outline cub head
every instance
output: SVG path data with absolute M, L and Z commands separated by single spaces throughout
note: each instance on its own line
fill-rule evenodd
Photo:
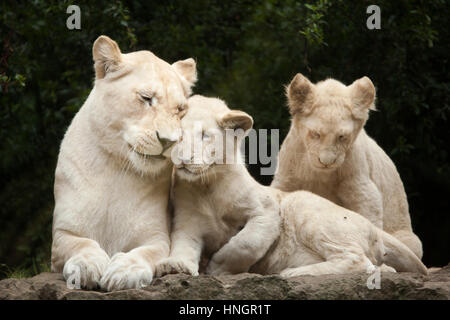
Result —
M 319 170 L 332 170 L 337 168 L 344 162 L 346 153 L 351 147 L 368 118 L 369 110 L 375 110 L 375 88 L 368 76 L 354 81 L 351 85 L 347 86 L 331 78 L 313 85 L 303 74 L 298 73 L 287 87 L 287 94 L 289 110 L 292 117 L 292 125 L 299 143 L 303 143 L 309 160 L 312 167 Z
M 93 132 L 97 133 L 99 143 L 104 150 L 115 157 L 126 161 L 139 173 L 155 173 L 170 164 L 169 149 L 181 136 L 181 119 L 186 111 L 187 99 L 191 93 L 191 88 L 196 80 L 196 63 L 192 58 L 169 64 L 159 58 L 149 51 L 139 51 L 125 54 L 121 52 L 116 42 L 105 36 L 100 36 L 93 45 L 93 57 L 96 76 L 94 90 L 90 93 L 89 118 Z
M 176 175 L 182 179 L 192 181 L 199 179 L 206 182 L 209 177 L 225 171 L 228 165 L 241 164 L 243 160 L 240 151 L 240 144 L 253 125 L 253 121 L 252 117 L 242 111 L 234 110 L 230 110 L 222 100 L 215 98 L 209 98 L 198 95 L 196 95 L 188 99 L 188 109 L 186 114 L 182 121 L 183 136 L 181 140 L 173 150 L 172 155 L 172 160 L 176 167 Z

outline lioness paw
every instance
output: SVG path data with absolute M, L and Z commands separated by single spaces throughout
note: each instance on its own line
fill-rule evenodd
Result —
M 63 270 L 63 275 L 66 281 L 71 282 L 75 279 L 75 283 L 71 283 L 75 289 L 85 288 L 86 289 L 95 289 L 99 284 L 100 280 L 110 261 L 109 256 L 103 252 L 96 252 L 94 253 L 81 253 L 71 257 L 65 264 Z M 80 288 L 76 288 L 79 283 Z
M 195 264 L 189 261 L 184 260 L 177 258 L 167 258 L 162 260 L 156 265 L 156 269 L 155 273 L 157 277 L 160 277 L 167 274 L 183 273 L 195 276 L 199 276 L 198 269 L 198 265 Z
M 145 287 L 151 283 L 153 279 L 153 272 L 150 265 L 141 258 L 132 256 L 127 253 L 117 253 L 112 258 L 100 281 L 100 286 L 103 290 L 110 291 L 128 289 L 140 289 Z

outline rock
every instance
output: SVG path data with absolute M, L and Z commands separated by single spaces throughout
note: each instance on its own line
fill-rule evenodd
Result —
M 122 300 L 139 299 L 239 299 L 247 300 L 260 299 L 439 299 L 450 300 L 450 264 L 443 268 L 439 269 L 432 268 L 427 276 L 411 273 L 381 273 L 380 289 L 367 289 L 367 280 L 370 275 L 363 273 L 355 273 L 342 275 L 304 276 L 288 279 L 284 279 L 278 276 L 263 276 L 252 274 L 244 274 L 214 277 L 203 275 L 196 277 L 181 274 L 175 275 L 169 275 L 154 280 L 153 284 L 141 290 L 126 290 L 111 292 L 76 290 L 68 289 L 61 274 L 51 273 L 43 273 L 31 278 L 21 279 L 7 279 L 0 281 L 0 299 L 30 299 L 34 300 L 49 299 L 67 300 L 86 299 L 118 299 Z

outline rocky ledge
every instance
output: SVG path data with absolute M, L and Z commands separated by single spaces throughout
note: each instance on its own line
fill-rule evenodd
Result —
M 450 264 L 443 268 L 432 268 L 427 276 L 411 273 L 381 273 L 379 287 L 371 289 L 366 286 L 370 275 L 362 273 L 357 273 L 342 275 L 310 276 L 303 276 L 286 280 L 276 276 L 263 276 L 252 274 L 242 274 L 230 276 L 213 277 L 204 275 L 193 277 L 185 275 L 168 275 L 162 278 L 154 280 L 153 284 L 141 290 L 126 290 L 111 292 L 72 290 L 68 288 L 61 274 L 49 273 L 43 273 L 31 278 L 21 279 L 10 278 L 0 281 L 0 299 L 60 299 L 64 300 L 81 299 L 190 299 L 284 299 L 439 299 L 450 300 Z

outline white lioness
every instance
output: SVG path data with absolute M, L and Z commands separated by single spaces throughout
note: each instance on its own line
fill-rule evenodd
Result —
M 314 275 L 373 270 L 375 265 L 387 264 L 399 271 L 412 271 L 426 274 L 427 270 L 414 253 L 398 240 L 375 226 L 362 216 L 339 206 L 330 201 L 306 191 L 286 193 L 271 187 L 262 186 L 253 179 L 241 161 L 230 163 L 220 160 L 232 153 L 231 160 L 240 160 L 239 146 L 244 134 L 236 138 L 237 144 L 227 144 L 221 149 L 220 142 L 226 139 L 225 129 L 242 129 L 246 131 L 252 127 L 253 119 L 242 111 L 231 110 L 219 99 L 194 96 L 188 100 L 189 109 L 182 121 L 183 138 L 176 148 L 183 150 L 180 157 L 173 159 L 177 166 L 173 191 L 174 216 L 171 237 L 171 254 L 156 266 L 156 276 L 179 272 L 198 275 L 201 252 L 212 255 L 206 271 L 212 275 L 241 273 L 249 271 L 264 274 L 278 273 L 287 277 L 307 274 Z M 192 156 L 186 156 L 185 150 L 193 150 Z M 381 270 L 396 271 L 385 265 Z M 196 128 L 201 121 L 202 132 Z M 193 161 L 199 152 L 202 156 Z M 200 147 L 195 142 L 202 141 Z
M 122 54 L 116 42 L 105 36 L 100 36 L 94 43 L 93 50 L 96 78 L 94 88 L 70 125 L 61 144 L 54 184 L 55 205 L 53 225 L 52 268 L 54 272 L 63 272 L 65 278 L 75 280 L 79 277 L 81 286 L 85 288 L 93 288 L 99 285 L 106 290 L 142 287 L 151 282 L 154 272 L 154 265 L 169 254 L 170 244 L 168 228 L 168 199 L 171 181 L 172 163 L 166 156 L 169 147 L 181 136 L 180 117 L 183 113 L 191 87 L 196 79 L 196 67 L 193 59 L 183 60 L 170 65 L 147 50 Z
M 402 182 L 394 164 L 382 149 L 368 136 L 363 128 L 370 109 L 374 110 L 375 89 L 370 79 L 366 77 L 356 80 L 351 86 L 346 86 L 336 80 L 330 79 L 314 84 L 301 74 L 297 74 L 287 88 L 289 110 L 292 116 L 291 128 L 281 147 L 277 171 L 271 186 L 284 191 L 307 190 L 326 198 L 346 208 L 361 214 L 378 227 L 393 235 L 405 244 L 420 258 L 422 257 L 422 243 L 412 230 L 407 199 Z

